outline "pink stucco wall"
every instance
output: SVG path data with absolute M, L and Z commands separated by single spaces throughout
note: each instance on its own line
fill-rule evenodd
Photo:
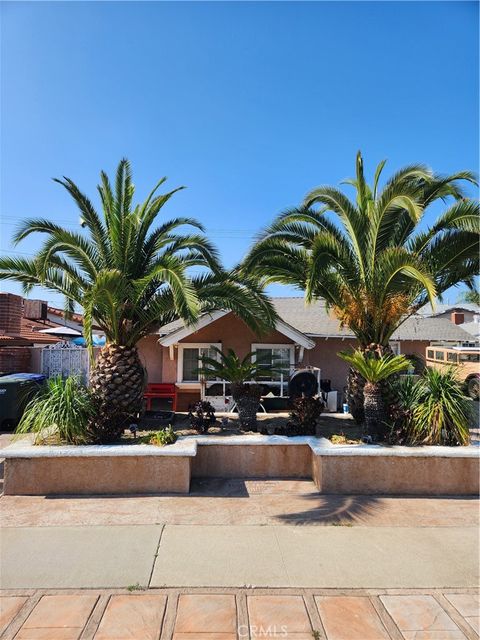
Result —
M 356 341 L 348 338 L 344 339 L 332 338 L 327 339 L 323 338 L 315 338 L 316 346 L 310 350 L 305 349 L 304 354 L 303 364 L 321 368 L 321 375 L 322 379 L 331 379 L 331 390 L 343 391 L 346 384 L 349 365 L 337 356 L 339 351 L 348 351 L 356 347 Z
M 213 322 L 209 325 L 190 335 L 180 342 L 185 343 L 211 342 L 214 343 L 222 343 L 223 349 L 233 349 L 240 357 L 244 357 L 251 349 L 251 343 L 292 344 L 292 340 L 277 331 L 261 336 L 256 335 L 246 324 L 231 313 L 229 314 Z
M 147 369 L 148 381 L 150 383 L 158 383 L 163 381 L 167 382 L 171 382 L 174 380 L 163 379 L 162 372 L 162 365 L 164 348 L 159 344 L 157 335 L 149 335 L 141 340 L 138 345 L 139 356 L 143 366 Z M 166 356 L 168 359 L 168 350 L 166 350 Z

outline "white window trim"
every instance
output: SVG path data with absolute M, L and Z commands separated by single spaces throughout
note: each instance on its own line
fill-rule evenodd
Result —
M 389 344 L 390 348 L 391 346 L 392 352 L 396 355 L 400 355 L 401 353 L 401 342 L 399 341 L 390 341 Z
M 217 347 L 215 348 L 222 349 L 222 343 L 215 343 L 205 342 L 203 343 L 179 343 L 178 346 L 177 371 L 177 385 L 188 386 L 192 388 L 201 388 L 201 383 L 199 380 L 193 381 L 183 381 L 183 353 L 184 349 L 195 349 Z
M 259 349 L 289 349 L 290 353 L 290 370 L 292 371 L 295 366 L 295 344 L 283 343 L 278 344 L 270 343 L 253 343 L 251 346 L 251 350 L 254 354 Z M 279 384 L 279 381 L 262 381 L 262 384 Z

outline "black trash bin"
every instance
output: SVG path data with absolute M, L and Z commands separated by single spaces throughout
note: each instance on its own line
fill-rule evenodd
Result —
M 7 431 L 15 429 L 23 414 L 24 409 L 29 400 L 40 390 L 45 380 L 45 376 L 40 374 L 21 373 L 0 376 L 0 431 Z

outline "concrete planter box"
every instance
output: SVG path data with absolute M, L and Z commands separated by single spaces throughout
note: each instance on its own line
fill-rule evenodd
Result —
M 4 490 L 6 495 L 98 494 L 129 494 L 188 493 L 191 477 L 216 478 L 313 478 L 319 492 L 328 494 L 409 495 L 479 495 L 480 466 L 479 447 L 389 447 L 366 445 L 333 445 L 324 438 L 247 435 L 243 436 L 196 436 L 179 439 L 174 445 L 159 447 L 149 445 L 75 446 L 34 446 L 24 441 L 15 442 L 1 453 L 6 458 Z
M 196 445 L 179 441 L 167 447 L 148 445 L 58 446 L 34 446 L 24 441 L 19 441 L 8 447 L 1 453 L 5 458 L 4 495 L 100 495 L 176 493 L 184 494 L 189 492 L 191 472 L 191 460 L 196 452 Z

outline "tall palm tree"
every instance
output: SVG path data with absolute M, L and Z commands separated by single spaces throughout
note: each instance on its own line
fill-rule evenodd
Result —
M 406 356 L 387 354 L 377 358 L 373 355 L 358 350 L 352 353 L 340 352 L 339 356 L 353 367 L 362 377 L 366 382 L 364 388 L 364 402 L 365 424 L 367 434 L 374 436 L 382 436 L 386 424 L 387 418 L 382 390 L 380 383 L 408 368 L 410 364 Z
M 116 438 L 129 419 L 140 411 L 143 399 L 144 373 L 136 347 L 139 340 L 159 327 L 179 318 L 192 324 L 201 313 L 219 309 L 231 309 L 258 333 L 273 326 L 275 315 L 272 305 L 252 278 L 222 270 L 216 250 L 204 235 L 202 225 L 192 218 L 159 219 L 162 208 L 181 187 L 160 195 L 156 193 L 166 178 L 160 180 L 142 204 L 133 205 L 134 188 L 129 161 L 122 159 L 117 168 L 114 187 L 103 171 L 98 189 L 103 213 L 98 214 L 92 203 L 68 177 L 57 181 L 69 192 L 79 209 L 84 232 L 69 230 L 47 219 L 30 219 L 23 221 L 14 238 L 16 244 L 34 232 L 43 233 L 47 238 L 35 258 L 7 257 L 0 259 L 0 277 L 22 282 L 26 291 L 36 284 L 63 294 L 70 309 L 76 304 L 83 308 L 85 337 L 91 348 L 91 332 L 93 323 L 105 332 L 107 343 L 98 356 L 90 377 L 91 386 L 99 402 L 98 420 L 94 426 L 98 439 L 105 440 Z M 186 234 L 177 232 L 181 225 L 193 227 L 194 231 Z
M 437 175 L 424 165 L 410 165 L 399 170 L 380 187 L 380 180 L 385 160 L 377 166 L 371 188 L 365 181 L 362 154 L 358 152 L 356 162 L 356 178 L 346 181 L 357 193 L 353 201 L 338 188 L 321 186 L 308 193 L 302 205 L 281 214 L 260 236 L 244 262 L 245 272 L 258 274 L 265 284 L 277 282 L 294 286 L 305 291 L 306 302 L 322 297 L 342 323 L 354 333 L 362 350 L 368 349 L 380 355 L 388 350 L 389 340 L 396 329 L 419 308 L 461 282 L 472 288 L 479 267 L 479 203 L 465 196 L 462 186 L 463 180 L 476 184 L 474 175 L 467 171 L 445 176 Z M 352 372 L 349 378 L 349 404 L 354 417 L 359 421 L 363 420 L 361 391 L 362 379 Z M 425 213 L 429 206 L 439 200 L 454 200 L 430 227 L 425 224 Z

